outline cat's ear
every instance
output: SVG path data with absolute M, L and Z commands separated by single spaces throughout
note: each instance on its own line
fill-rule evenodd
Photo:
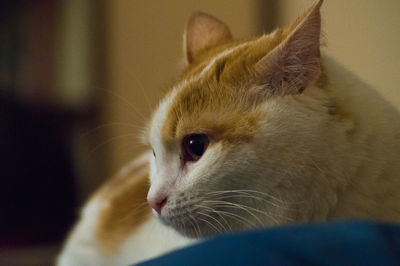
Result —
M 197 12 L 192 15 L 188 22 L 184 35 L 184 52 L 186 60 L 189 63 L 193 62 L 198 55 L 205 50 L 212 47 L 228 42 L 232 40 L 232 35 L 228 27 L 222 22 L 216 18 L 208 14 L 201 12 Z
M 298 18 L 290 27 L 286 29 L 287 35 L 282 42 L 269 53 L 256 63 L 255 68 L 257 82 L 269 93 L 276 95 L 281 95 L 296 94 L 300 93 L 319 77 L 321 71 L 320 52 L 320 36 L 321 26 L 320 7 L 323 1 L 321 0 L 302 16 Z

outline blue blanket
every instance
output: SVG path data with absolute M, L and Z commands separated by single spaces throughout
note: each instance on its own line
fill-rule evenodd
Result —
M 250 231 L 234 234 L 223 235 L 145 262 L 139 265 L 253 265 L 400 265 L 400 225 L 381 224 L 366 222 L 350 222 L 339 222 L 297 225 L 271 228 L 267 229 Z

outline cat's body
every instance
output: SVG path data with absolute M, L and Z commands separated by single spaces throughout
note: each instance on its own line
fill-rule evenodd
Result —
M 176 248 L 184 246 L 193 241 L 180 235 L 173 230 L 160 223 L 157 217 L 153 216 L 149 207 L 145 206 L 148 187 L 148 164 L 147 159 L 151 155 L 146 153 L 133 161 L 107 183 L 91 198 L 82 211 L 81 220 L 74 229 L 70 236 L 58 263 L 60 265 L 98 266 L 115 265 L 127 265 L 150 258 Z M 109 213 L 109 209 L 119 209 L 122 200 L 126 210 L 118 213 Z M 116 192 L 108 193 L 110 189 Z M 101 224 L 100 220 L 107 221 Z
M 106 184 L 94 195 L 85 208 L 80 222 L 72 233 L 59 260 L 59 265 L 122 265 L 149 258 L 221 231 L 236 231 L 248 228 L 314 221 L 324 221 L 338 219 L 367 219 L 400 222 L 400 114 L 372 89 L 335 61 L 319 52 L 320 2 L 289 28 L 246 42 L 230 42 L 230 33 L 221 22 L 202 14 L 191 20 L 186 33 L 186 53 L 189 66 L 161 104 L 154 116 L 148 131 L 147 141 L 153 148 L 155 156 L 149 153 L 134 162 Z M 213 38 L 197 39 L 198 24 L 202 33 L 209 33 Z M 150 208 L 146 207 L 146 195 L 155 215 L 151 215 Z M 207 22 L 212 24 L 212 31 L 207 31 Z M 150 191 L 147 181 L 150 167 Z

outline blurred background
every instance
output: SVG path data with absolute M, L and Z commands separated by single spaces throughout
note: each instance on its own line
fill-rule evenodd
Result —
M 39 0 L 35 1 L 1 0 L 0 8 L 0 265 L 52 265 L 66 235 L 88 195 L 106 179 L 111 176 L 128 161 L 143 151 L 137 137 L 145 122 L 160 99 L 160 91 L 167 86 L 178 72 L 182 61 L 182 33 L 187 19 L 195 10 L 202 10 L 214 15 L 227 23 L 236 37 L 249 37 L 268 32 L 275 27 L 287 25 L 312 4 L 312 0 L 234 0 L 171 0 L 167 1 L 147 0 Z M 352 71 L 377 88 L 383 97 L 400 109 L 400 2 L 396 0 L 326 0 L 322 9 L 325 50 L 337 58 Z

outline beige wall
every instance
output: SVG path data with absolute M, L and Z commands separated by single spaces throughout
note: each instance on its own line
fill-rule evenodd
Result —
M 383 1 L 371 0 L 325 0 L 322 8 L 323 30 L 328 52 L 369 83 L 373 85 L 383 96 L 400 109 L 400 17 L 398 14 L 400 10 L 400 0 L 387 0 Z M 277 25 L 285 25 L 295 18 L 300 12 L 309 6 L 315 1 L 309 0 L 280 0 L 277 9 Z
M 106 0 L 107 23 L 107 45 L 108 63 L 107 76 L 108 82 L 105 124 L 112 123 L 128 123 L 133 126 L 115 124 L 108 129 L 108 153 L 110 161 L 110 172 L 105 174 L 113 173 L 142 149 L 137 139 L 138 132 L 159 100 L 161 88 L 167 86 L 176 74 L 181 57 L 181 44 L 183 28 L 188 17 L 196 10 L 202 10 L 215 15 L 227 23 L 231 28 L 235 36 L 244 37 L 269 31 L 273 22 L 281 26 L 286 25 L 312 4 L 313 0 L 272 0 L 268 1 L 254 0 L 170 0 L 166 1 L 154 0 Z M 376 87 L 390 101 L 400 108 L 400 74 L 400 16 L 396 15 L 400 8 L 400 1 L 396 0 L 377 1 L 373 0 L 325 0 L 322 10 L 323 22 L 323 30 L 326 36 L 327 50 L 362 78 Z

